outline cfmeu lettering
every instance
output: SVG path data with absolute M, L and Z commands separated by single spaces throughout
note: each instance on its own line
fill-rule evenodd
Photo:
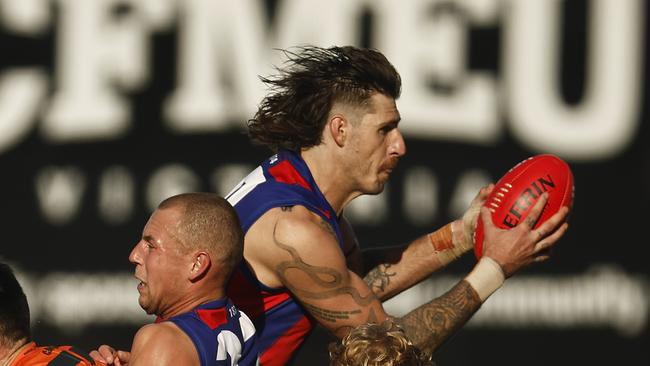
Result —
M 509 209 L 509 214 L 507 214 L 503 221 L 503 224 L 511 228 L 517 226 L 523 215 L 529 209 L 543 193 L 552 190 L 556 186 L 551 175 L 549 174 L 545 177 L 540 177 L 530 185 L 530 187 L 526 188 Z
M 557 83 L 561 57 L 563 2 L 500 0 L 466 1 L 431 0 L 410 2 L 354 0 L 325 2 L 316 0 L 255 1 L 204 0 L 200 1 L 164 0 L 149 1 L 119 0 L 16 1 L 0 0 L 0 48 L 5 49 L 25 49 L 22 38 L 55 34 L 52 46 L 56 62 L 50 75 L 43 65 L 14 65 L 6 58 L 0 59 L 0 154 L 21 143 L 37 127 L 47 142 L 66 143 L 77 141 L 104 141 L 124 137 L 136 121 L 130 96 L 153 85 L 159 60 L 155 58 L 154 36 L 160 31 L 176 33 L 178 42 L 173 61 L 175 82 L 157 107 L 162 111 L 162 121 L 175 133 L 222 132 L 245 126 L 240 122 L 252 115 L 265 90 L 256 75 L 267 75 L 283 56 L 272 49 L 304 44 L 352 44 L 363 37 L 362 14 L 372 16 L 371 40 L 401 71 L 405 93 L 400 100 L 404 135 L 434 140 L 443 139 L 484 145 L 497 143 L 507 126 L 515 139 L 533 150 L 553 152 L 569 159 L 594 160 L 613 156 L 629 145 L 638 134 L 643 96 L 645 5 L 644 0 L 590 0 L 587 23 L 584 99 L 570 105 L 564 101 L 560 91 L 567 80 Z M 472 50 L 469 33 L 474 29 L 501 27 L 501 71 L 469 69 L 468 55 L 481 55 L 481 50 Z M 267 17 L 267 3 L 277 3 L 273 17 Z M 447 92 L 431 87 L 430 80 L 438 80 Z

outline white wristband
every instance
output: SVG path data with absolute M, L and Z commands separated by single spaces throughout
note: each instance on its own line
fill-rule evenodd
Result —
M 466 276 L 465 280 L 474 288 L 482 302 L 483 302 L 493 293 L 502 286 L 505 280 L 504 274 L 499 264 L 491 258 L 483 256 L 470 273 Z

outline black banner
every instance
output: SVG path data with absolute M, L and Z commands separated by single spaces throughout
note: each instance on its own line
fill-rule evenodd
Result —
M 568 161 L 574 173 L 576 191 L 569 232 L 554 251 L 552 259 L 515 276 L 484 305 L 475 318 L 441 349 L 436 359 L 443 365 L 496 364 L 648 364 L 650 292 L 645 229 L 650 203 L 650 133 L 648 123 L 648 7 L 644 0 L 549 1 L 545 0 L 379 2 L 353 1 L 181 1 L 0 1 L 0 147 L 1 191 L 6 195 L 0 213 L 3 235 L 0 256 L 17 270 L 32 306 L 34 337 L 40 343 L 73 344 L 89 350 L 104 342 L 128 349 L 136 328 L 150 320 L 138 306 L 136 285 L 127 257 L 152 209 L 162 198 L 184 191 L 214 191 L 223 194 L 271 152 L 248 142 L 244 128 L 266 90 L 257 77 L 272 72 L 272 64 L 282 64 L 281 53 L 274 49 L 309 43 L 324 46 L 348 44 L 378 48 L 396 65 L 404 80 L 404 91 L 398 103 L 408 150 L 382 196 L 359 198 L 347 211 L 364 248 L 401 243 L 439 227 L 460 215 L 480 186 L 495 181 L 516 163 L 534 154 L 553 153 Z M 469 255 L 386 306 L 393 313 L 403 312 L 443 292 L 470 270 L 475 259 Z M 319 329 L 300 352 L 294 364 L 327 364 L 326 334 Z

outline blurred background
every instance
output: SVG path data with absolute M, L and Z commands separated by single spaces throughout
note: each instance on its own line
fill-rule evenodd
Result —
M 554 153 L 570 163 L 575 177 L 575 198 L 570 230 L 548 261 L 514 276 L 436 356 L 440 365 L 528 365 L 613 364 L 650 365 L 649 303 L 650 299 L 647 226 L 650 204 L 650 137 L 648 101 L 648 3 L 642 0 L 421 0 L 417 1 L 311 0 L 0 0 L 0 259 L 14 266 L 30 300 L 35 340 L 48 344 L 73 344 L 90 350 L 105 342 L 128 350 L 135 329 L 152 320 L 138 307 L 136 283 L 127 257 L 153 208 L 165 197 L 184 191 L 213 191 L 223 194 L 271 152 L 249 144 L 244 130 L 266 90 L 258 78 L 282 63 L 280 48 L 309 44 L 324 46 L 349 44 L 377 48 L 386 54 L 403 76 L 403 95 L 398 101 L 408 152 L 382 195 L 357 199 L 347 211 L 364 248 L 403 243 L 459 217 L 481 185 L 495 181 L 517 162 L 538 153 Z M 470 254 L 440 273 L 385 304 L 391 314 L 400 315 L 447 290 L 470 270 L 476 259 Z M 310 338 L 292 364 L 327 365 L 327 334 L 319 329 Z

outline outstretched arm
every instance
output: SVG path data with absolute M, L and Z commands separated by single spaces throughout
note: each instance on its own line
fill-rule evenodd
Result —
M 547 200 L 546 193 L 537 203 L 523 224 L 509 230 L 498 229 L 492 222 L 489 210 L 481 208 L 481 218 L 485 226 L 485 251 L 483 257 L 467 277 L 442 296 L 412 311 L 397 321 L 402 325 L 412 342 L 425 352 L 431 354 L 447 339 L 465 324 L 487 298 L 500 287 L 505 279 L 534 262 L 540 262 L 549 259 L 548 252 L 566 232 L 568 225 L 565 220 L 569 210 L 565 207 L 538 228 L 532 230 Z
M 477 221 L 480 208 L 493 188 L 492 184 L 481 189 L 462 218 L 449 223 L 439 230 L 422 236 L 407 245 L 358 251 L 359 247 L 350 225 L 343 218 L 341 226 L 347 246 L 348 262 L 352 269 L 360 275 L 380 300 L 385 301 L 425 279 L 434 272 L 442 268 L 462 255 L 473 247 L 472 237 Z
M 265 277 L 268 285 L 286 286 L 319 323 L 339 337 L 346 335 L 350 329 L 363 323 L 383 321 L 388 317 L 376 295 L 360 277 L 347 268 L 346 260 L 336 241 L 335 235 L 321 219 L 303 207 L 297 206 L 290 209 L 269 211 L 248 231 L 246 245 L 251 255 L 247 258 L 255 263 L 255 269 L 258 274 L 273 274 Z M 537 230 L 532 230 L 532 225 L 521 225 L 511 230 L 500 230 L 492 225 L 488 211 L 482 213 L 484 221 L 490 221 L 485 225 L 484 257 L 467 277 L 446 294 L 416 309 L 399 320 L 416 346 L 431 352 L 467 322 L 485 299 L 500 286 L 504 279 L 531 262 L 546 259 L 545 251 L 559 239 L 566 229 L 566 224 L 562 225 L 567 211 L 562 211 L 554 216 Z M 530 213 L 532 223 L 539 216 L 546 201 L 544 196 Z

